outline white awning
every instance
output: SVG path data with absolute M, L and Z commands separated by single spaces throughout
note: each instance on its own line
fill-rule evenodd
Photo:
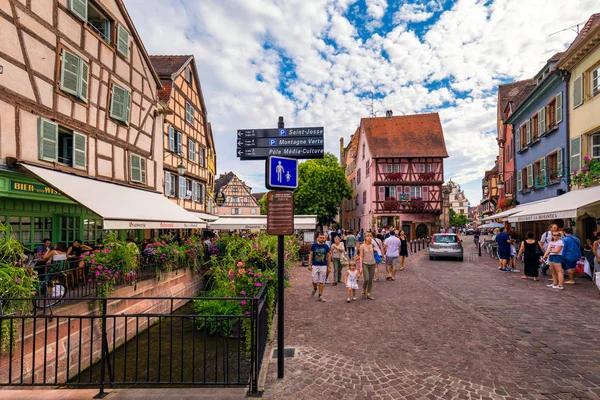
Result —
M 196 216 L 175 204 L 160 194 L 143 190 L 42 168 L 25 164 L 20 164 L 38 178 L 73 200 L 87 208 L 103 218 L 103 229 L 161 229 L 180 228 L 187 229 L 205 228 L 206 224 Z
M 524 204 L 517 205 L 517 206 L 509 210 L 504 211 L 494 215 L 484 218 L 482 220 L 487 221 L 499 218 L 503 218 L 503 219 L 522 211 L 527 207 L 538 204 L 546 202 L 548 199 L 543 199 L 545 200 L 539 200 L 537 201 Z
M 267 217 L 264 215 L 258 215 L 254 216 L 250 215 L 234 215 L 230 216 L 220 216 L 219 219 L 213 222 L 209 222 L 209 228 L 216 230 L 249 230 L 254 229 L 263 230 L 267 230 Z M 294 229 L 301 230 L 316 230 L 317 220 L 316 215 L 298 215 L 294 217 Z
M 521 222 L 551 220 L 566 218 L 576 218 L 578 215 L 578 210 L 584 207 L 600 203 L 600 186 L 599 186 L 572 191 L 557 197 L 549 199 L 540 204 L 528 203 L 528 207 L 517 213 L 512 215 L 508 218 L 509 222 Z
M 218 216 L 205 213 L 197 212 L 192 212 L 194 215 L 207 222 L 215 221 L 220 217 Z

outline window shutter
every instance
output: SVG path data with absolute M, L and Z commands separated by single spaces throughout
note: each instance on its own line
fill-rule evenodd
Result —
M 88 8 L 88 1 L 86 0 L 70 0 L 69 3 L 69 7 L 70 11 L 83 21 L 87 21 L 88 13 L 87 14 Z
M 123 56 L 123 57 L 128 58 L 129 56 L 129 34 L 121 24 L 117 24 L 117 52 Z
M 563 149 L 561 148 L 559 148 L 557 152 L 557 169 L 556 173 L 558 177 L 562 177 L 563 175 L 564 162 L 563 159 Z
M 546 129 L 546 123 L 545 119 L 546 115 L 546 111 L 544 107 L 542 109 L 538 111 L 538 136 L 542 136 L 545 133 Z
M 173 126 L 169 125 L 168 128 L 168 147 L 170 151 L 175 151 L 175 132 Z
M 203 184 L 201 184 L 200 201 L 201 204 L 205 204 L 206 200 L 206 186 Z
M 540 183 L 545 186 L 547 183 L 547 159 L 545 156 L 540 159 L 540 172 L 539 170 Z
M 85 170 L 87 165 L 87 137 L 84 135 L 77 132 L 73 132 L 73 167 Z
M 181 176 L 179 178 L 179 186 L 178 197 L 181 198 L 185 198 L 186 192 L 186 178 L 185 178 Z
M 384 186 L 380 186 L 378 189 L 378 200 L 381 201 L 385 200 L 385 188 Z
M 130 177 L 131 181 L 136 182 L 141 182 L 141 178 L 140 158 L 138 155 L 132 154 L 130 157 Z
M 526 137 L 527 145 L 530 145 L 532 141 L 532 136 L 531 123 L 531 119 L 527 121 L 525 125 L 526 133 Z
M 181 155 L 183 151 L 182 150 L 183 145 L 182 141 L 183 141 L 182 137 L 182 133 L 178 131 L 177 134 L 177 153 Z
M 79 97 L 87 103 L 88 101 L 89 78 L 89 68 L 87 64 L 82 60 L 80 62 L 81 69 L 80 76 Z
M 573 174 L 577 170 L 581 169 L 581 150 L 582 136 L 578 136 L 571 139 L 570 142 L 570 173 Z
M 170 196 L 171 194 L 171 174 L 169 171 L 165 171 L 165 195 Z
M 517 173 L 517 189 L 520 193 L 521 192 L 523 188 L 522 187 L 522 170 L 518 170 Z
M 521 147 L 521 130 L 519 127 L 516 131 L 515 139 L 516 141 L 516 150 L 517 152 L 520 151 Z
M 574 109 L 579 106 L 583 103 L 583 88 L 584 90 L 583 81 L 583 75 L 574 80 L 573 89 L 573 109 Z
M 49 161 L 57 161 L 58 157 L 58 124 L 43 118 L 39 118 L 38 127 L 38 155 L 39 159 Z
M 197 201 L 197 183 L 194 181 L 192 181 L 192 199 L 193 201 Z
M 532 164 L 528 164 L 526 168 L 527 168 L 527 186 L 528 188 L 532 188 L 533 186 L 533 166 Z
M 194 158 L 194 142 L 190 140 L 188 140 L 188 159 L 191 161 L 195 161 Z
M 408 199 L 410 199 L 410 195 L 411 189 L 410 191 L 410 186 L 405 186 L 404 189 L 404 193 Z
M 81 70 L 80 65 L 81 59 L 77 56 L 63 49 L 61 56 L 61 66 L 60 85 L 60 89 L 75 96 L 79 96 L 80 76 Z
M 146 159 L 141 157 L 140 158 L 140 169 L 141 175 L 140 173 L 141 179 L 141 183 L 146 184 Z
M 563 107 L 563 96 L 562 92 L 561 92 L 556 95 L 555 106 L 555 120 L 556 124 L 562 122 L 563 118 L 562 119 Z
M 429 197 L 428 186 L 423 186 L 422 189 L 422 199 L 425 201 L 429 201 Z
M 129 108 L 129 92 L 123 88 L 116 85 L 112 85 L 112 90 L 110 109 L 110 117 L 126 123 L 128 122 Z

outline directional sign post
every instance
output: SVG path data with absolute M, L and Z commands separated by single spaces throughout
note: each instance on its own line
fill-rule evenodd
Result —
M 266 187 L 269 189 L 285 189 L 292 190 L 298 187 L 298 160 L 291 158 L 272 156 L 267 161 Z
M 237 131 L 237 147 L 236 154 L 242 160 L 251 160 L 266 159 L 271 156 L 289 157 L 297 159 L 324 158 L 324 127 L 283 128 L 273 129 L 246 129 Z

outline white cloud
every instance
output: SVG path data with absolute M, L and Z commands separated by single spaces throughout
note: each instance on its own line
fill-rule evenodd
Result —
M 359 21 L 351 21 L 345 16 L 358 5 L 357 0 L 215 0 L 166 2 L 159 0 L 126 0 L 126 5 L 150 54 L 195 54 L 217 148 L 219 173 L 232 170 L 260 191 L 262 184 L 263 162 L 239 162 L 234 155 L 235 130 L 242 128 L 274 127 L 280 114 L 285 116 L 287 126 L 323 125 L 326 129 L 326 150 L 338 154 L 340 137 L 349 138 L 362 118 L 369 115 L 371 101 L 364 95 L 374 90 L 378 95 L 373 107 L 378 113 L 391 108 L 396 115 L 439 110 L 450 156 L 445 165 L 446 174 L 465 187 L 473 205 L 481 198 L 476 193 L 484 171 L 492 167 L 497 151 L 494 138 L 496 122 L 496 102 L 495 89 L 501 80 L 530 78 L 554 52 L 563 50 L 575 36 L 571 31 L 548 35 L 587 19 L 591 13 L 598 11 L 597 0 L 457 0 L 448 11 L 441 8 L 448 0 L 408 2 L 393 8 L 384 0 L 367 0 L 367 14 Z M 283 69 L 284 60 L 293 66 L 295 78 L 287 76 L 284 82 L 286 94 L 281 93 L 280 84 L 288 71 Z M 383 26 L 386 13 L 393 13 L 396 27 Z M 428 25 L 424 32 L 414 30 L 412 23 L 425 21 Z M 379 30 L 368 38 L 363 33 L 365 28 Z

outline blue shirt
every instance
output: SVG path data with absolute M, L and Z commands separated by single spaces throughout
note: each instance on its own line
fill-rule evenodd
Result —
M 581 253 L 580 240 L 576 237 L 572 235 L 568 234 L 562 240 L 564 244 L 563 251 L 563 256 L 566 260 L 573 261 L 577 261 L 581 257 Z
M 510 241 L 510 237 L 506 232 L 502 232 L 496 235 L 496 240 L 498 244 L 498 250 L 501 251 L 506 252 L 510 252 L 511 248 L 511 246 L 508 242 L 509 239 Z
M 326 244 L 321 245 L 317 243 L 313 243 L 311 247 L 311 251 L 313 254 L 312 261 L 312 265 L 319 266 L 327 266 L 327 255 L 330 250 L 329 246 Z

